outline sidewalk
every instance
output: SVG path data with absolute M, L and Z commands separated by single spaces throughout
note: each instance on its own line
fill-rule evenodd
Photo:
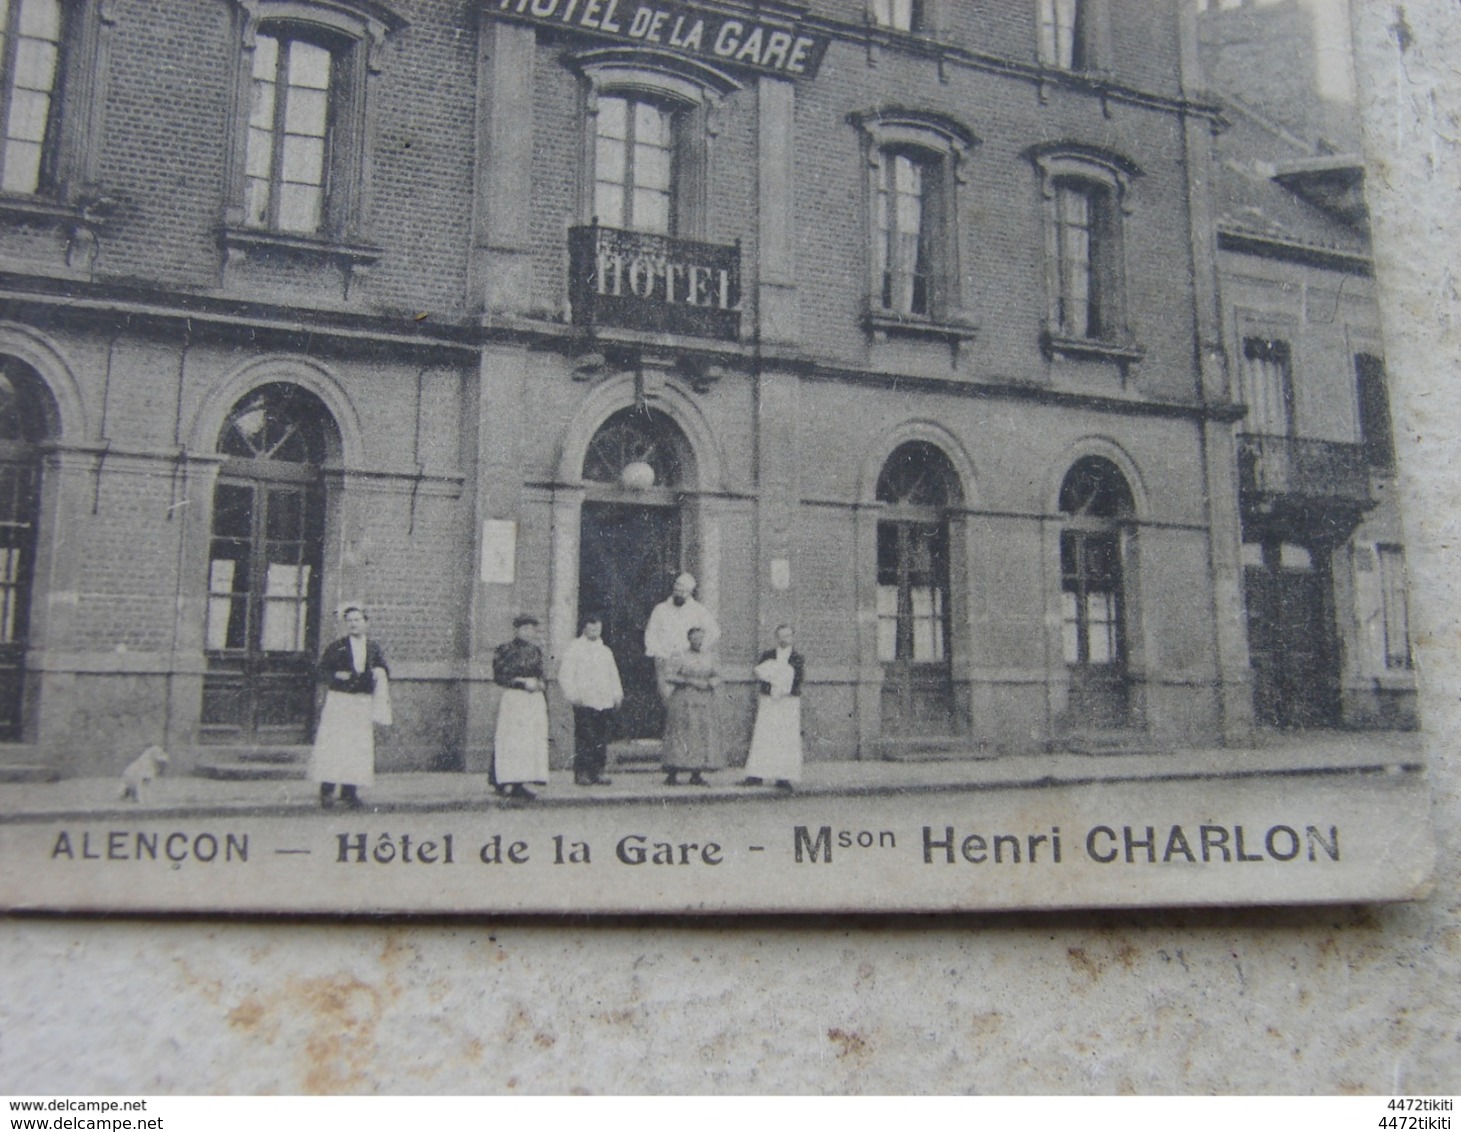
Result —
M 1325 732 L 1268 737 L 1262 747 L 1177 750 L 1142 754 L 1047 754 L 951 759 L 923 762 L 847 761 L 809 763 L 793 798 L 895 793 L 934 793 L 1104 782 L 1242 776 L 1393 772 L 1417 769 L 1423 760 L 1423 744 L 1417 732 Z M 484 775 L 452 772 L 382 773 L 372 788 L 362 791 L 363 813 L 546 808 L 592 805 L 655 805 L 765 801 L 787 797 L 782 790 L 740 785 L 740 768 L 715 772 L 708 787 L 666 786 L 659 770 L 616 770 L 610 786 L 576 787 L 569 771 L 557 771 L 533 803 L 498 798 Z M 304 780 L 229 781 L 181 777 L 157 780 L 144 804 L 122 802 L 120 781 L 96 778 L 0 785 L 0 821 L 246 813 L 285 814 L 320 811 L 316 786 Z

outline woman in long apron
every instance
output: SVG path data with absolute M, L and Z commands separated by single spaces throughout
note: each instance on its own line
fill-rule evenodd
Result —
M 526 787 L 529 783 L 546 785 L 548 778 L 548 724 L 546 704 L 543 653 L 537 642 L 539 623 L 536 617 L 524 614 L 514 618 L 515 639 L 498 646 L 493 661 L 494 682 L 502 688 L 495 734 L 492 779 L 498 794 L 530 801 L 536 795 Z
M 688 650 L 668 659 L 665 678 L 672 689 L 668 705 L 663 750 L 663 765 L 667 772 L 666 785 L 676 786 L 680 771 L 690 772 L 689 785 L 707 786 L 703 773 L 719 769 L 726 765 L 719 736 L 716 688 L 720 685 L 716 662 L 704 649 L 706 634 L 704 628 L 696 627 L 688 631 Z
M 388 669 L 381 645 L 367 637 L 368 617 L 361 605 L 350 603 L 341 608 L 348 635 L 333 642 L 323 651 L 317 670 L 317 679 L 327 687 L 310 760 L 309 779 L 319 784 L 321 806 L 334 805 L 336 785 L 340 786 L 340 803 L 355 809 L 362 805 L 357 789 L 374 785 L 374 723 L 390 721 L 381 714 L 388 687 Z
M 744 781 L 749 785 L 760 785 L 765 781 L 773 781 L 778 788 L 790 791 L 801 776 L 803 760 L 801 726 L 801 694 L 805 665 L 804 657 L 794 649 L 794 630 L 784 623 L 776 628 L 776 647 L 763 653 L 753 671 L 759 683 L 758 705 Z

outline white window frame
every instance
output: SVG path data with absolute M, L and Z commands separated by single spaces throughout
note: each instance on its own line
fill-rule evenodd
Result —
M 372 89 L 380 69 L 380 50 L 388 34 L 405 27 L 404 21 L 376 0 L 235 0 L 239 10 L 240 47 L 235 99 L 235 134 L 228 174 L 229 194 L 225 215 L 226 241 L 243 245 L 275 242 L 285 246 L 331 245 L 344 250 L 362 239 L 367 213 L 372 134 L 370 112 Z M 247 212 L 248 146 L 253 99 L 255 54 L 260 34 L 283 40 L 302 40 L 330 48 L 332 55 L 332 81 L 328 96 L 329 131 L 321 222 L 314 232 L 293 231 L 251 223 Z M 280 170 L 273 170 L 276 185 Z
M 870 22 L 876 27 L 904 33 L 915 33 L 927 30 L 926 10 L 931 0 L 869 0 L 868 14 Z
M 1037 0 L 1038 42 L 1037 56 L 1041 64 L 1047 67 L 1076 74 L 1088 74 L 1102 70 L 1110 56 L 1110 19 L 1106 0 Z
M 36 207 L 57 206 L 64 212 L 86 214 L 104 212 L 107 206 L 96 183 L 98 151 L 96 140 L 100 135 L 109 67 L 110 45 L 116 22 L 116 0 L 60 0 L 59 54 L 51 84 L 38 178 L 34 186 L 0 191 L 0 211 L 21 211 L 31 217 Z M 16 45 L 12 36 L 7 33 L 0 65 L 0 114 L 8 114 L 12 96 Z M 11 0 L 10 27 L 19 26 L 19 4 Z M 0 152 L 0 170 L 5 158 Z
M 583 224 L 593 223 L 596 211 L 598 117 L 601 97 L 613 97 L 655 103 L 675 115 L 671 125 L 673 148 L 669 238 L 705 240 L 709 225 L 709 167 L 714 140 L 719 132 L 720 109 L 724 99 L 742 88 L 741 83 L 723 71 L 695 61 L 644 50 L 609 48 L 578 52 L 567 60 L 583 79 L 583 149 L 580 217 Z M 600 216 L 597 221 L 608 228 L 619 226 Z

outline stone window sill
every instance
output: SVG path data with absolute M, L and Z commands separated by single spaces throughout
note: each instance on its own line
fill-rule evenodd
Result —
M 31 195 L 0 195 L 0 219 L 17 223 L 48 226 L 64 226 L 92 229 L 99 227 L 105 218 L 105 213 L 100 203 L 94 206 L 66 203 Z
M 334 261 L 350 268 L 368 267 L 378 261 L 383 254 L 383 249 L 368 245 L 355 244 L 264 230 L 230 227 L 223 230 L 220 242 L 232 253 L 275 253 L 306 259 Z
M 1119 363 L 1124 366 L 1141 361 L 1145 355 L 1145 349 L 1132 342 L 1126 341 L 1080 338 L 1046 331 L 1042 336 L 1042 347 L 1046 353 L 1053 356 L 1078 358 Z
M 883 339 L 890 336 L 919 337 L 942 341 L 954 345 L 974 339 L 978 332 L 977 327 L 961 321 L 943 321 L 916 315 L 902 315 L 884 311 L 870 311 L 864 317 L 864 325 L 875 339 Z

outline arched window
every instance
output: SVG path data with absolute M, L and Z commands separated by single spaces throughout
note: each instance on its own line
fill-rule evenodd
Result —
M 206 642 L 208 669 L 204 685 L 203 725 L 205 736 L 223 741 L 301 742 L 307 737 L 313 703 L 312 665 L 318 642 L 325 499 L 320 467 L 339 446 L 335 423 L 322 402 L 310 392 L 288 383 L 273 383 L 256 388 L 237 403 L 227 417 L 218 440 L 218 450 L 225 458 L 215 493 L 209 562 Z
M 16 741 L 22 737 L 22 708 L 36 539 L 41 468 L 39 442 L 46 437 L 45 388 L 39 376 L 26 364 L 10 357 L 0 357 L 0 740 Z
M 876 499 L 886 506 L 878 524 L 877 549 L 878 660 L 884 665 L 883 731 L 894 735 L 925 731 L 944 734 L 953 728 L 950 674 L 950 548 L 947 509 L 960 501 L 959 480 L 947 456 L 931 442 L 911 441 L 898 446 L 885 462 L 877 484 Z
M 1078 460 L 1065 476 L 1058 503 L 1065 518 L 1060 544 L 1064 660 L 1073 673 L 1072 709 L 1082 722 L 1097 726 L 1115 726 L 1124 721 L 1128 706 L 1124 679 L 1127 651 L 1121 522 L 1135 514 L 1130 488 L 1117 466 L 1104 457 L 1090 456 Z
M 641 491 L 652 487 L 673 488 L 681 485 L 686 442 L 678 426 L 664 413 L 655 409 L 630 407 L 619 411 L 609 418 L 594 435 L 585 456 L 583 478 L 590 482 L 604 484 L 621 484 Z M 649 483 L 637 484 L 632 482 L 635 472 L 629 472 L 631 482 L 625 482 L 625 471 L 633 464 L 646 465 L 654 475 Z

